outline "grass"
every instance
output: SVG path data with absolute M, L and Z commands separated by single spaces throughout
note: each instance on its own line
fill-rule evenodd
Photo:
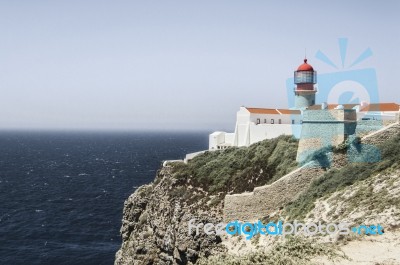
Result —
M 187 180 L 191 185 L 202 188 L 212 194 L 233 192 L 236 193 L 253 190 L 254 187 L 267 184 L 276 180 L 293 170 L 297 165 L 296 161 L 296 156 L 298 141 L 289 136 L 282 136 L 269 140 L 265 140 L 247 147 L 234 147 L 224 150 L 208 152 L 196 157 L 187 163 L 172 163 L 172 174 L 175 178 Z
M 393 170 L 393 165 L 399 165 L 398 160 L 400 156 L 400 133 L 378 146 L 381 152 L 381 161 L 374 163 L 350 163 L 339 169 L 331 169 L 321 177 L 314 181 L 308 189 L 298 197 L 298 199 L 286 206 L 285 211 L 290 219 L 303 219 L 307 213 L 314 208 L 314 203 L 317 199 L 342 189 L 357 182 L 378 174 L 383 171 L 389 169 Z
M 382 175 L 369 179 L 361 184 L 356 186 L 352 191 L 350 196 L 343 197 L 343 192 L 339 192 L 332 198 L 330 203 L 337 204 L 339 200 L 345 204 L 338 216 L 330 216 L 336 219 L 341 218 L 350 214 L 353 210 L 363 206 L 362 211 L 364 213 L 363 217 L 380 213 L 392 207 L 400 208 L 400 197 L 395 194 L 390 194 L 390 189 L 395 189 L 394 185 L 394 181 L 398 179 L 390 177 L 391 169 L 384 171 Z M 382 184 L 382 186 L 379 190 L 374 190 L 374 184 Z M 392 214 L 396 213 L 395 209 L 392 208 Z
M 196 263 L 196 265 L 205 265 L 209 264 L 218 265 L 308 265 L 313 264 L 311 259 L 318 256 L 325 256 L 332 260 L 339 258 L 346 258 L 344 254 L 340 253 L 337 247 L 332 244 L 325 244 L 317 242 L 315 240 L 298 237 L 287 237 L 283 242 L 276 244 L 273 248 L 268 251 L 261 251 L 253 252 L 243 256 L 235 256 L 227 254 L 222 254 L 205 258 L 200 258 Z

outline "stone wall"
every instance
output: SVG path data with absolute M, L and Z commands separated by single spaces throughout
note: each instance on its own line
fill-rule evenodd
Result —
M 229 195 L 226 196 L 224 202 L 224 221 L 229 222 L 234 220 L 247 221 L 253 221 L 266 216 L 285 204 L 293 200 L 303 191 L 308 188 L 312 181 L 312 180 L 321 175 L 324 171 L 317 165 L 310 163 L 288 174 L 272 184 L 255 188 L 253 192 L 239 194 Z
M 304 191 L 309 187 L 313 180 L 323 175 L 325 171 L 315 162 L 311 162 L 288 174 L 275 182 L 271 184 L 255 188 L 253 192 L 244 193 L 240 194 L 226 195 L 224 202 L 224 221 L 228 222 L 236 220 L 245 221 L 255 221 L 269 215 L 270 214 L 298 197 L 300 193 Z M 392 137 L 400 132 L 400 127 L 399 123 L 395 123 L 371 134 L 361 139 L 364 146 L 376 147 L 375 145 L 383 142 Z M 333 157 L 330 152 L 328 155 L 332 161 L 331 167 L 335 168 L 339 168 L 345 165 L 349 162 L 349 154 L 335 154 Z M 363 152 L 362 150 L 356 150 L 360 156 Z
M 313 153 L 325 147 L 340 145 L 346 138 L 346 136 L 355 134 L 356 124 L 356 112 L 353 110 L 325 110 L 314 110 L 304 111 L 304 117 L 296 160 L 301 164 L 305 163 Z
M 360 120 L 357 122 L 356 133 L 357 135 L 361 137 L 362 137 L 373 132 L 381 129 L 386 125 L 387 121 L 375 120 Z
M 397 121 L 397 123 L 392 124 L 368 135 L 362 138 L 362 144 L 375 145 L 385 142 L 388 139 L 394 136 L 400 132 L 400 125 Z

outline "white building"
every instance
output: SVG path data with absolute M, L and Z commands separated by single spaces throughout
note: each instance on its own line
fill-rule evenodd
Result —
M 235 129 L 234 133 L 216 132 L 209 135 L 209 150 L 213 150 L 224 149 L 231 146 L 247 146 L 265 139 L 271 139 L 283 135 L 293 135 L 298 138 L 300 136 L 301 124 L 301 110 L 277 109 L 253 108 L 241 107 L 237 114 Z
M 247 146 L 260 141 L 277 137 L 281 135 L 292 135 L 296 138 L 300 138 L 302 122 L 302 110 L 286 109 L 276 109 L 254 108 L 241 107 L 237 114 L 235 129 L 233 133 L 217 131 L 209 135 L 209 150 L 215 150 L 224 149 L 231 146 Z M 369 104 L 364 102 L 360 104 L 329 104 L 313 105 L 306 108 L 310 110 L 327 109 L 352 109 L 356 110 L 357 116 L 357 120 L 372 121 L 396 121 L 399 116 L 399 109 L 400 105 L 395 103 L 375 103 Z

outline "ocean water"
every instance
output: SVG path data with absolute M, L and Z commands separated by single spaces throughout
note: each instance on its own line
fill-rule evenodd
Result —
M 0 264 L 113 264 L 115 255 L 122 241 L 119 234 L 124 200 L 139 186 L 153 180 L 162 160 L 183 158 L 186 153 L 207 149 L 207 133 L 78 133 L 0 132 Z

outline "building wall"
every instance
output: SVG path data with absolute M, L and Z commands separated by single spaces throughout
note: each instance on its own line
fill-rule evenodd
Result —
M 209 150 L 216 150 L 221 149 L 228 146 L 248 146 L 252 144 L 266 139 L 270 139 L 278 137 L 281 135 L 292 135 L 297 138 L 301 137 L 300 136 L 301 128 L 301 124 L 260 124 L 249 123 L 245 124 L 237 125 L 235 133 L 228 133 L 222 132 L 214 133 L 209 136 Z
M 234 146 L 248 146 L 249 144 L 250 134 L 249 129 L 249 125 L 248 123 L 246 124 L 240 124 L 236 125 L 234 140 Z
M 278 115 L 280 114 L 250 114 L 250 122 L 257 124 L 292 124 L 293 121 L 295 125 L 296 124 L 300 124 L 301 122 L 301 115 L 296 115 L 284 114 Z
M 364 135 L 372 131 L 378 130 L 383 126 L 378 124 L 381 119 L 384 126 L 389 122 L 395 122 L 398 116 L 399 112 L 358 112 L 356 110 L 329 110 L 325 109 L 317 110 L 304 110 L 303 115 L 297 114 L 266 114 L 250 113 L 245 107 L 241 107 L 237 114 L 237 119 L 234 133 L 217 132 L 210 135 L 209 150 L 215 150 L 229 146 L 248 146 L 256 142 L 277 137 L 281 135 L 292 135 L 296 138 L 302 138 L 299 149 L 304 157 L 315 151 L 314 149 L 319 149 L 327 145 L 336 145 L 342 143 L 346 135 L 350 135 L 355 133 L 356 124 L 345 122 L 358 120 L 357 135 Z M 303 119 L 305 126 L 301 134 Z M 309 125 L 310 121 L 313 121 L 314 125 Z M 370 122 L 363 119 L 371 118 Z M 292 124 L 293 120 L 295 124 Z
M 234 146 L 235 134 L 236 133 L 226 133 L 225 136 L 225 143 L 228 145 Z
M 270 139 L 275 138 L 281 135 L 293 135 L 293 131 L 297 132 L 301 131 L 300 130 L 301 125 L 299 124 L 294 125 L 290 124 L 261 124 L 257 125 L 255 124 L 251 124 L 249 125 L 250 135 L 250 139 L 249 144 L 252 144 L 261 141 L 265 139 Z M 298 132 L 296 134 L 299 136 Z
M 209 150 L 216 150 L 218 145 L 223 144 L 225 141 L 225 132 L 215 132 L 209 135 Z
M 330 146 L 336 146 L 344 142 L 347 136 L 355 134 L 356 126 L 356 110 L 306 110 L 304 112 L 302 129 L 297 154 L 297 161 L 301 164 L 307 160 L 309 156 L 320 149 Z
M 360 120 L 364 119 L 377 120 L 390 120 L 395 121 L 398 113 L 400 112 L 358 112 L 357 115 L 357 119 Z
M 280 114 L 282 115 L 274 114 L 260 114 L 250 113 L 246 108 L 241 107 L 237 114 L 237 119 L 234 133 L 216 132 L 210 135 L 209 140 L 209 150 L 216 150 L 228 146 L 248 146 L 254 143 L 267 139 L 271 139 L 283 135 L 293 135 L 297 138 L 300 138 L 301 124 L 301 120 L 302 116 L 298 114 Z
M 250 118 L 250 112 L 244 107 L 240 107 L 239 111 L 237 112 L 236 119 L 237 124 L 247 124 L 249 122 Z
M 359 120 L 357 121 L 356 134 L 359 136 L 363 136 L 371 132 L 376 131 L 384 127 L 384 122 L 380 120 Z

